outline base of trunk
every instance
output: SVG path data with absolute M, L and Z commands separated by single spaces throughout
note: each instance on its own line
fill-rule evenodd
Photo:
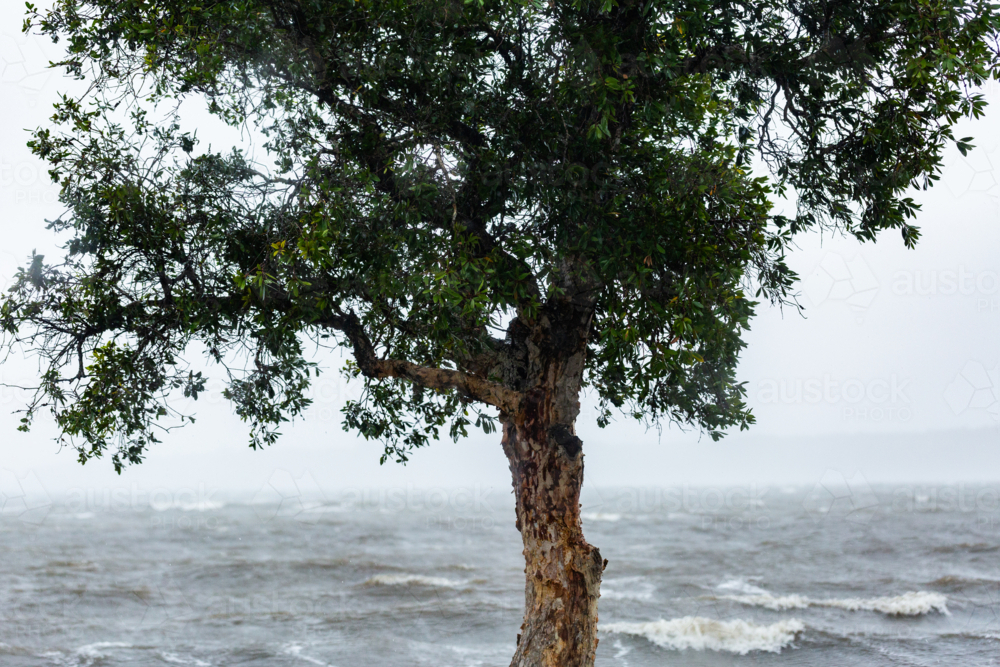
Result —
M 526 608 L 516 651 L 510 667 L 593 667 L 596 654 L 599 586 L 604 564 L 597 548 L 585 543 L 577 549 L 556 549 L 562 561 L 546 557 L 530 565 L 526 572 Z M 556 578 L 552 576 L 555 570 L 560 571 Z M 531 558 L 526 552 L 526 561 Z

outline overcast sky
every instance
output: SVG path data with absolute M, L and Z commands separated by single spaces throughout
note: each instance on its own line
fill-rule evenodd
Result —
M 967 157 L 949 151 L 944 179 L 930 191 L 913 195 L 924 207 L 917 222 L 924 234 L 917 250 L 905 250 L 897 233 L 887 234 L 876 244 L 861 245 L 854 240 L 804 235 L 789 262 L 803 278 L 799 291 L 807 316 L 763 308 L 753 325 L 740 369 L 758 423 L 749 433 L 734 433 L 719 444 L 675 429 L 648 432 L 636 424 L 619 422 L 602 431 L 593 425 L 593 403 L 586 401 L 578 429 L 585 443 L 587 485 L 676 485 L 817 484 L 825 475 L 862 476 L 871 483 L 1000 481 L 1000 111 L 991 109 L 985 119 L 960 127 L 957 136 L 974 135 L 977 148 Z M 79 467 L 71 451 L 58 452 L 44 419 L 30 435 L 16 432 L 20 394 L 0 389 L 0 494 L 17 482 L 23 489 L 40 486 L 53 496 L 82 488 L 206 488 L 211 490 L 253 492 L 278 475 L 314 480 L 325 494 L 359 486 L 482 486 L 506 490 L 510 482 L 498 435 L 473 437 L 457 444 L 443 441 L 415 454 L 408 466 L 378 465 L 379 447 L 340 430 L 339 405 L 353 392 L 331 368 L 316 388 L 315 403 L 304 422 L 285 429 L 285 436 L 269 451 L 253 452 L 246 447 L 246 430 L 217 393 L 194 405 L 199 423 L 167 437 L 143 465 L 117 477 L 104 460 Z M 73 85 L 44 67 L 59 51 L 20 33 L 21 4 L 5 1 L 0 11 L 0 276 L 7 279 L 34 249 L 51 254 L 55 248 L 43 220 L 60 214 L 56 188 L 49 183 L 44 166 L 26 149 L 27 129 L 45 123 L 57 93 Z M 22 382 L 27 366 L 11 363 L 0 368 L 4 382 Z M 990 86 L 987 96 L 1000 104 L 1000 88 Z M 217 149 L 226 137 L 214 136 Z

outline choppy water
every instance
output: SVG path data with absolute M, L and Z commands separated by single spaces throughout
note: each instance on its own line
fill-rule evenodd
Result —
M 69 498 L 43 505 L 8 497 L 0 518 L 0 665 L 114 666 L 135 665 L 249 666 L 366 665 L 505 666 L 512 653 L 523 601 L 523 567 L 508 489 L 357 491 L 332 500 L 313 500 L 279 489 L 251 501 L 137 500 L 125 494 Z M 856 480 L 833 479 L 813 489 L 758 488 L 588 491 L 584 504 L 585 533 L 609 560 L 600 607 L 602 633 L 597 663 L 603 667 L 661 665 L 1000 665 L 1000 487 L 965 486 L 870 488 Z

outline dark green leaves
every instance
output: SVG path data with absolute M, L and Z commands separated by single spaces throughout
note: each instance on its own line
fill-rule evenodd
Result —
M 728 427 L 752 422 L 735 370 L 756 298 L 785 301 L 796 277 L 784 264 L 784 250 L 798 232 L 833 225 L 868 241 L 891 228 L 915 244 L 917 206 L 906 191 L 935 181 L 948 142 L 966 154 L 972 138 L 955 139 L 951 128 L 963 116 L 981 117 L 984 101 L 969 88 L 997 75 L 997 10 L 982 0 L 908 3 L 859 0 L 831 3 L 694 0 L 659 2 L 316 0 L 57 0 L 47 12 L 29 5 L 29 27 L 63 41 L 67 71 L 94 84 L 82 98 L 64 97 L 30 145 L 50 166 L 69 212 L 51 226 L 68 236 L 66 263 L 50 267 L 35 258 L 0 309 L 3 330 L 41 355 L 47 368 L 32 411 L 46 405 L 86 459 L 112 447 L 117 465 L 140 459 L 157 423 L 169 421 L 171 393 L 198 398 L 205 377 L 174 366 L 194 344 L 224 366 L 235 411 L 251 426 L 253 447 L 272 443 L 281 424 L 305 410 L 313 363 L 306 360 L 307 341 L 347 347 L 365 381 L 364 398 L 345 407 L 345 426 L 386 444 L 384 459 L 406 460 L 408 452 L 447 432 L 460 438 L 471 424 L 490 432 L 494 422 L 453 386 L 423 388 L 377 371 L 381 362 L 396 361 L 463 374 L 522 393 L 532 387 L 532 348 L 566 299 L 588 304 L 584 377 L 603 407 L 602 424 L 616 408 L 636 418 L 693 423 L 717 437 Z M 227 124 L 252 126 L 266 138 L 255 164 L 239 151 L 200 152 L 196 135 L 163 108 L 195 96 Z M 771 211 L 771 199 L 794 193 L 797 210 L 786 217 Z M 582 275 L 587 295 L 570 294 Z

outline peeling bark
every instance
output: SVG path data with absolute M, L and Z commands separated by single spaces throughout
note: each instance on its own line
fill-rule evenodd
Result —
M 597 644 L 597 611 L 600 582 L 605 563 L 598 550 L 585 540 L 582 530 L 579 499 L 583 476 L 582 444 L 570 425 L 552 422 L 552 393 L 537 388 L 529 393 L 520 412 L 504 421 L 503 446 L 510 465 L 516 499 L 516 525 L 522 536 L 526 578 L 524 619 L 511 667 L 593 667 Z
M 584 539 L 580 516 L 580 493 L 583 481 L 583 451 L 574 427 L 580 408 L 579 398 L 596 295 L 596 282 L 586 265 L 568 258 L 562 262 L 555 278 L 562 291 L 549 300 L 537 319 L 522 324 L 519 318 L 510 324 L 508 340 L 524 352 L 519 358 L 523 372 L 522 398 L 514 411 L 502 411 L 504 450 L 510 466 L 516 502 L 517 527 L 522 536 L 526 580 L 524 617 L 511 667 L 593 667 L 597 645 L 598 597 L 605 563 L 598 550 Z

